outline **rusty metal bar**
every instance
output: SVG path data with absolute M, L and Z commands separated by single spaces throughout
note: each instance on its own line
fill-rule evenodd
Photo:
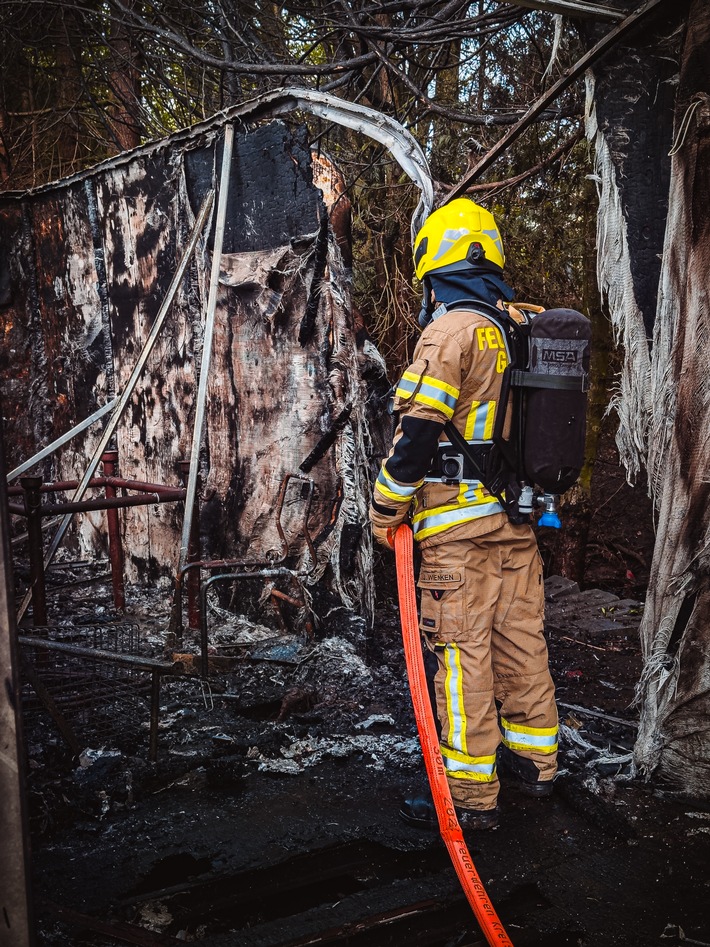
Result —
M 228 199 L 234 132 L 234 125 L 227 124 L 224 131 L 222 163 L 212 260 L 209 293 L 205 321 L 199 381 L 196 402 L 196 410 L 190 459 L 190 465 L 179 558 L 178 572 L 183 568 L 188 558 L 188 551 L 192 529 L 192 520 L 195 503 L 200 452 L 202 443 L 213 335 Z
M 38 626 L 45 626 L 47 622 L 45 576 L 45 571 L 43 553 L 43 542 L 41 525 L 42 513 L 40 488 L 42 481 L 41 477 L 26 477 L 21 477 L 21 485 L 24 492 L 24 509 L 27 520 L 29 547 L 30 569 L 30 586 L 29 593 L 32 603 L 33 625 Z
M 276 589 L 272 589 L 271 596 L 292 605 L 293 606 L 299 608 L 305 607 L 305 602 L 304 602 L 286 594 Z
M 68 442 L 74 437 L 85 430 L 111 410 L 116 404 L 117 399 L 113 398 L 86 419 L 55 440 L 7 474 L 6 482 L 9 484 Z
M 25 767 L 20 712 L 20 686 L 18 666 L 19 652 L 16 641 L 16 630 L 13 604 L 14 586 L 8 534 L 8 519 L 2 433 L 0 429 L 0 667 L 2 671 L 2 686 L 0 690 L 0 832 L 0 936 L 0 947 L 33 947 L 35 940 L 30 879 L 29 848 L 25 788 Z
M 120 531 L 120 523 L 117 509 L 112 507 L 107 509 L 107 520 L 109 539 L 109 555 L 111 564 L 112 586 L 114 605 L 116 610 L 125 611 L 124 560 Z M 108 482 L 115 476 L 118 456 L 118 450 L 109 450 L 102 455 L 103 471 Z M 116 498 L 116 488 L 112 483 L 106 482 L 105 492 L 107 498 Z
M 113 476 L 109 477 L 93 477 L 87 485 L 87 488 L 104 488 L 108 486 L 141 492 L 162 493 L 169 493 L 182 489 L 178 487 L 141 481 L 131 480 L 119 477 Z M 41 484 L 40 493 L 46 493 L 62 492 L 76 489 L 80 483 L 77 479 L 68 481 L 45 482 Z M 8 496 L 17 496 L 22 495 L 21 487 L 12 487 L 7 490 Z
M 114 433 L 123 412 L 130 399 L 147 360 L 150 355 L 183 279 L 188 263 L 192 256 L 211 209 L 214 197 L 214 191 L 210 191 L 204 200 L 192 230 L 189 240 L 138 360 L 106 426 L 82 479 L 72 499 L 74 503 L 81 500 L 95 472 L 101 457 Z M 49 546 L 45 559 L 45 568 L 52 560 L 66 532 L 73 516 L 73 512 L 67 512 Z M 30 603 L 30 596 L 28 593 L 23 600 L 18 611 L 17 621 L 20 621 Z
M 18 640 L 22 645 L 36 649 L 54 651 L 94 660 L 100 663 L 109 663 L 122 665 L 140 670 L 153 671 L 169 674 L 177 674 L 181 672 L 170 662 L 145 656 L 135 655 L 87 647 L 49 639 L 25 635 L 19 635 Z
M 136 496 L 100 497 L 90 500 L 60 504 L 46 504 L 41 507 L 42 516 L 53 515 L 57 513 L 92 512 L 107 509 L 120 509 L 128 507 L 152 505 L 178 501 L 184 499 L 186 491 L 182 489 L 176 489 L 169 494 L 163 493 L 150 494 L 146 493 Z M 8 508 L 11 513 L 18 515 L 25 515 L 25 509 L 18 504 L 8 504 Z

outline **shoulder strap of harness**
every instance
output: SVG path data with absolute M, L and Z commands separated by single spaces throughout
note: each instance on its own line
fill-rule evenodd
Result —
M 518 503 L 521 490 L 523 429 L 522 394 L 513 381 L 513 372 L 524 373 L 528 360 L 529 321 L 518 323 L 507 311 L 478 300 L 462 300 L 447 305 L 447 310 L 460 309 L 476 312 L 493 322 L 500 330 L 505 340 L 509 362 L 503 374 L 499 403 L 492 437 L 493 447 L 487 459 L 484 470 L 473 455 L 469 445 L 450 420 L 444 428 L 449 439 L 465 457 L 488 492 L 496 497 L 512 522 L 517 523 L 528 522 L 529 516 L 519 514 Z M 513 401 L 513 421 L 510 439 L 504 439 L 503 432 L 508 404 L 512 395 Z

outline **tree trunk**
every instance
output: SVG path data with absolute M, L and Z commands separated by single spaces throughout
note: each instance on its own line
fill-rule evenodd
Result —
M 127 21 L 114 14 L 112 18 L 111 40 L 109 46 L 110 65 L 109 86 L 113 101 L 109 109 L 110 125 L 119 150 L 130 150 L 140 144 L 140 122 L 139 118 L 140 98 L 140 73 L 138 68 L 139 52 Z M 127 8 L 132 9 L 134 5 L 134 0 L 127 0 Z

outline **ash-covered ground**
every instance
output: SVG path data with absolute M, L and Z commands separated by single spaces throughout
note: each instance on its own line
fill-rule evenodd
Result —
M 484 943 L 438 835 L 411 828 L 397 818 L 399 801 L 426 782 L 406 681 L 391 561 L 383 557 L 377 569 L 381 588 L 374 631 L 341 608 L 326 614 L 314 634 L 285 634 L 271 623 L 237 618 L 215 600 L 210 607 L 211 655 L 231 657 L 234 665 L 202 682 L 198 676 L 162 679 L 158 760 L 148 761 L 149 678 L 139 676 L 123 688 L 108 679 L 73 721 L 82 753 L 68 752 L 49 715 L 29 695 L 25 720 L 34 882 L 39 944 L 49 946 L 129 944 L 158 945 L 197 942 L 223 947 L 329 944 L 426 944 L 459 947 Z M 634 778 L 629 758 L 637 723 L 632 701 L 641 665 L 637 631 L 643 603 L 595 588 L 582 592 L 564 579 L 547 580 L 547 632 L 562 724 L 561 769 L 552 798 L 534 801 L 503 783 L 500 827 L 468 838 L 476 867 L 515 947 L 710 944 L 709 891 L 710 812 Z M 170 609 L 169 592 L 129 589 L 126 615 L 112 615 L 109 585 L 100 582 L 54 592 L 68 634 L 117 620 L 138 630 L 137 644 L 144 653 L 163 654 Z M 83 686 L 79 669 L 68 662 L 54 675 Z M 196 650 L 196 641 L 188 636 L 183 650 Z

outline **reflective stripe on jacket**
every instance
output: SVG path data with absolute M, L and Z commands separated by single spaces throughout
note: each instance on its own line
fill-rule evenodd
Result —
M 433 545 L 454 538 L 472 538 L 498 528 L 507 518 L 499 501 L 476 479 L 449 484 L 427 475 L 438 443 L 448 444 L 443 425 L 450 419 L 470 445 L 491 444 L 500 397 L 503 373 L 510 359 L 504 335 L 491 319 L 475 311 L 453 310 L 438 318 L 425 329 L 416 347 L 412 363 L 404 373 L 396 389 L 394 408 L 400 415 L 391 453 L 383 464 L 375 486 L 371 519 L 379 525 L 396 526 L 411 513 L 415 539 L 424 545 Z M 406 471 L 411 479 L 397 478 L 397 471 Z M 406 418 L 419 422 L 406 429 Z

